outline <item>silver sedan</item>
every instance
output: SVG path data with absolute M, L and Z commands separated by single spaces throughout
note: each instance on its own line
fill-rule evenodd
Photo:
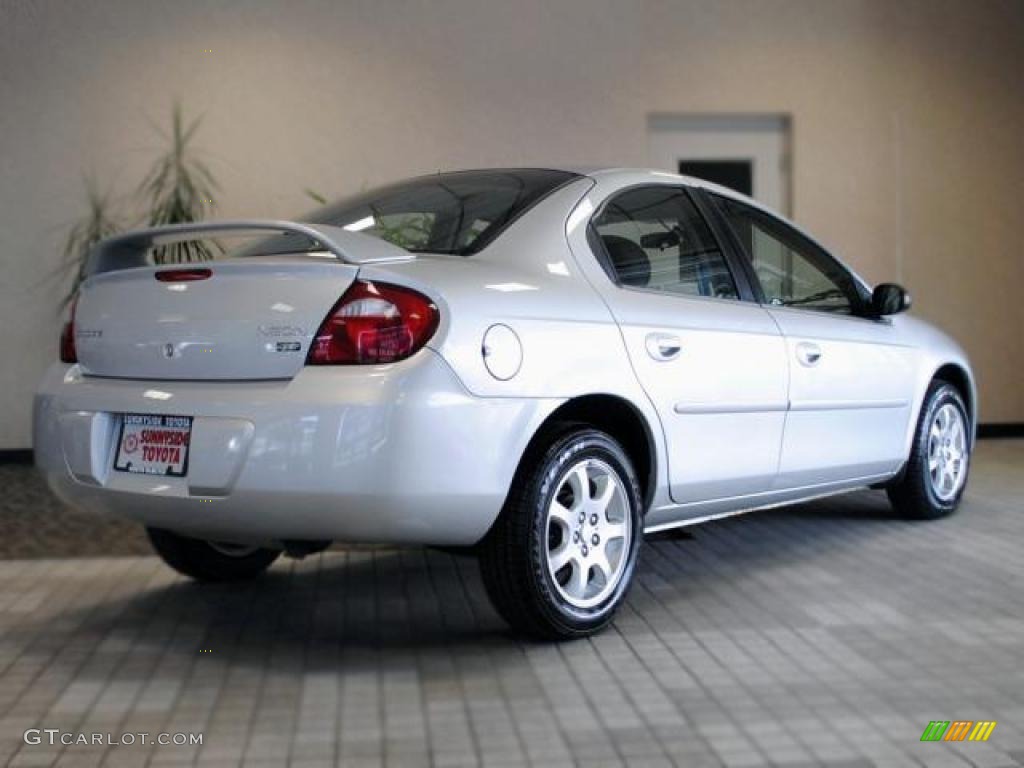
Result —
M 644 533 L 868 486 L 885 487 L 897 513 L 914 518 L 938 518 L 956 509 L 966 484 L 977 409 L 972 371 L 964 353 L 947 335 L 908 314 L 908 292 L 891 282 L 870 287 L 804 232 L 745 197 L 694 179 L 644 170 L 501 169 L 439 174 L 404 181 L 331 205 L 297 221 L 210 222 L 132 232 L 97 245 L 54 364 L 38 387 L 34 420 L 37 463 L 61 498 L 83 510 L 140 521 L 166 563 L 200 581 L 245 578 L 261 573 L 282 552 L 301 557 L 337 541 L 399 542 L 475 548 L 494 604 L 515 629 L 555 639 L 586 635 L 607 625 L 630 586 Z M 192 264 L 163 264 L 162 249 L 174 242 L 236 235 L 251 239 L 227 258 Z

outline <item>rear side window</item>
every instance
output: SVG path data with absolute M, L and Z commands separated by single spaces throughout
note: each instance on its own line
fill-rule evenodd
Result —
M 632 189 L 613 197 L 593 221 L 593 227 L 607 256 L 607 266 L 621 285 L 692 296 L 739 299 L 737 289 L 724 257 L 708 226 L 684 190 L 666 186 L 653 186 Z
M 419 177 L 376 189 L 327 206 L 301 218 L 305 222 L 331 225 L 377 237 L 412 252 L 426 252 L 467 256 L 478 252 L 491 242 L 513 221 L 549 193 L 579 176 L 570 172 L 542 169 L 510 169 L 455 172 Z M 292 236 L 268 238 L 246 249 L 244 255 L 296 252 L 314 246 Z

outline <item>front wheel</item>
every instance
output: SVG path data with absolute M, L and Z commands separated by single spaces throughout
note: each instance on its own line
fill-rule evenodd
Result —
M 264 572 L 281 554 L 278 550 L 221 542 L 215 542 L 186 537 L 164 529 L 147 528 L 147 533 L 155 550 L 165 563 L 180 573 L 199 581 L 210 582 L 237 581 L 252 578 Z
M 570 639 L 594 633 L 609 623 L 631 584 L 642 537 L 641 495 L 631 461 L 616 441 L 606 434 L 590 428 L 568 427 L 544 451 L 526 459 L 499 519 L 481 545 L 480 560 L 484 584 L 497 610 L 516 631 L 548 639 Z
M 967 482 L 972 443 L 966 407 L 956 388 L 945 382 L 936 380 L 928 389 L 921 411 L 908 462 L 901 478 L 887 490 L 894 509 L 905 517 L 917 519 L 935 519 L 951 514 L 958 506 Z

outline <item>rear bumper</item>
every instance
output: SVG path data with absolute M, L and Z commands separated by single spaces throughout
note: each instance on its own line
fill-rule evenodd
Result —
M 404 362 L 378 367 L 309 367 L 289 381 L 215 382 L 153 382 L 83 377 L 77 366 L 54 364 L 43 379 L 34 403 L 34 442 L 37 465 L 59 497 L 82 511 L 125 518 L 202 537 L 263 544 L 289 539 L 400 542 L 466 546 L 482 538 L 499 512 L 525 445 L 540 423 L 562 401 L 546 399 L 479 398 L 469 394 L 442 358 L 427 348 Z M 112 470 L 122 413 L 155 413 L 194 416 L 187 477 L 181 478 L 130 474 Z

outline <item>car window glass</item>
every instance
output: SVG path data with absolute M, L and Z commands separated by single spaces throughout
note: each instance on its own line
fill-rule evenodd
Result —
M 686 295 L 738 299 L 738 292 L 724 258 L 710 230 L 684 190 L 666 186 L 651 186 L 626 191 L 610 200 L 592 223 L 608 256 L 609 265 L 619 284 Z
M 719 207 L 746 251 L 763 291 L 766 303 L 776 306 L 785 306 L 841 314 L 852 314 L 859 305 L 859 296 L 854 279 L 847 270 L 816 246 L 778 220 L 754 208 L 726 198 L 715 197 Z
M 412 212 L 408 213 L 384 214 L 374 218 L 374 224 L 361 231 L 381 238 L 391 243 L 412 251 L 422 250 L 428 247 L 436 218 L 434 213 Z
M 575 173 L 541 169 L 509 169 L 443 173 L 414 178 L 369 191 L 327 206 L 299 218 L 305 222 L 329 225 L 376 237 L 413 252 L 427 252 L 470 256 L 480 251 L 496 238 L 517 218 L 555 189 L 579 177 Z M 236 252 L 240 256 L 298 252 L 318 248 L 317 243 L 290 234 L 265 238 Z

